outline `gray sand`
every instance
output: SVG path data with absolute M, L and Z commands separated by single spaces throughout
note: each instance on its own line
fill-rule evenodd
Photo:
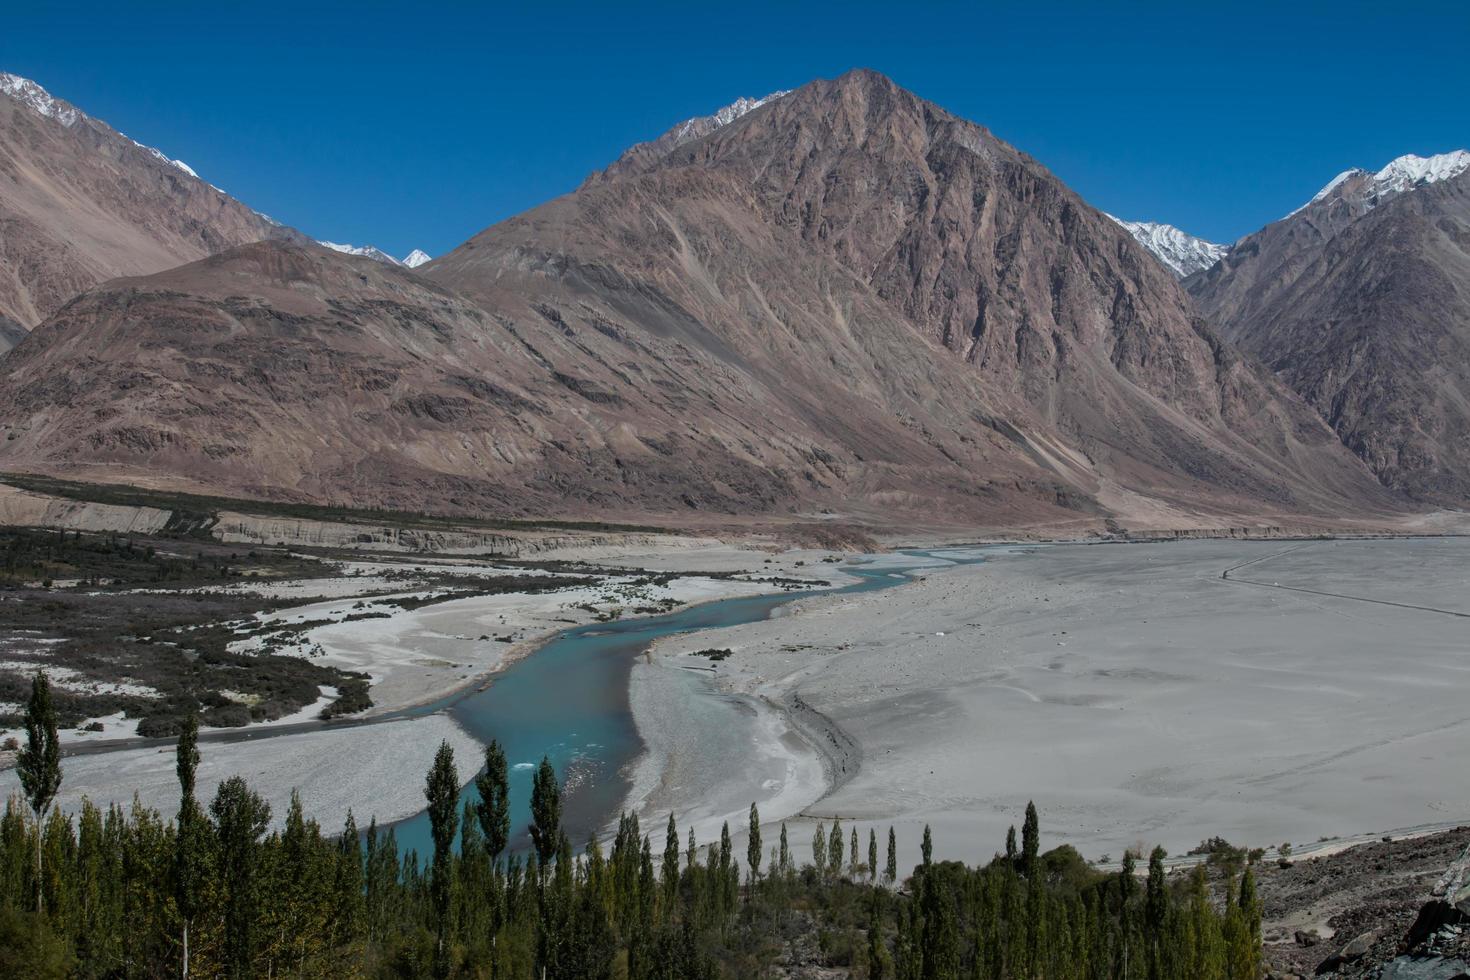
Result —
M 688 649 L 731 646 L 736 654 L 716 668 L 719 687 L 780 702 L 796 692 L 858 741 L 863 759 L 859 774 L 819 800 L 824 787 L 807 787 L 806 815 L 868 824 L 898 827 L 903 861 L 913 860 L 924 823 L 932 823 L 939 855 L 978 860 L 996 850 L 1030 798 L 1037 801 L 1048 842 L 1070 841 L 1091 858 L 1157 842 L 1177 854 L 1209 835 L 1260 846 L 1459 821 L 1470 817 L 1470 777 L 1460 763 L 1470 726 L 1470 618 L 1383 604 L 1388 601 L 1470 613 L 1470 541 L 1466 539 L 1293 542 L 1194 541 L 1151 545 L 1049 546 L 975 566 L 936 570 L 920 582 L 882 593 L 800 601 L 789 614 L 767 622 L 667 639 L 658 646 L 655 670 L 670 670 Z M 745 766 L 680 750 L 701 742 L 687 736 L 657 741 L 674 765 L 705 766 L 713 779 L 740 780 Z M 675 726 L 676 707 L 640 708 L 635 674 L 635 705 L 642 727 Z M 1237 582 L 1220 579 L 1224 568 L 1278 554 L 1234 572 Z M 793 830 L 804 858 L 810 827 Z M 794 786 L 781 799 L 802 798 Z

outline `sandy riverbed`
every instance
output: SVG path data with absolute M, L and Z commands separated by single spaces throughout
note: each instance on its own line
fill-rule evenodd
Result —
M 282 824 L 293 787 L 300 791 L 305 812 L 331 833 L 339 829 L 349 808 L 363 828 L 373 815 L 382 823 L 410 816 L 424 807 L 424 780 L 441 741 L 448 741 L 466 778 L 481 765 L 482 747 L 445 714 L 420 718 L 301 733 L 202 743 L 196 795 L 206 806 L 223 780 L 239 774 L 271 805 L 273 827 Z M 178 810 L 178 788 L 173 747 L 147 747 L 68 757 L 63 760 L 63 781 L 57 803 L 67 812 L 76 813 L 85 797 L 104 807 L 113 802 L 129 806 L 135 793 L 140 801 L 170 819 Z M 14 768 L 0 772 L 0 798 L 20 792 Z
M 527 654 L 550 635 L 617 608 L 632 616 L 636 607 L 672 603 L 674 607 L 731 597 L 782 591 L 776 583 L 686 574 L 692 572 L 747 572 L 753 577 L 844 578 L 831 564 L 821 562 L 832 552 L 788 552 L 777 555 L 710 542 L 698 547 L 625 551 L 606 549 L 596 558 L 630 570 L 592 587 L 543 592 L 471 596 L 406 610 L 391 603 L 391 596 L 422 596 L 438 591 L 431 587 L 411 591 L 413 563 L 364 561 L 344 563 L 340 576 L 297 581 L 246 584 L 232 587 L 277 598 L 326 594 L 330 599 L 261 614 L 260 622 L 331 622 L 303 631 L 286 651 L 372 675 L 373 716 L 441 698 Z M 292 787 L 300 788 L 307 810 L 329 828 L 339 825 L 350 806 L 363 821 L 375 812 L 381 822 L 411 815 L 423 807 L 421 778 L 441 737 L 454 744 L 465 779 L 478 769 L 480 745 L 446 716 L 284 735 L 265 730 L 313 720 L 335 693 L 326 688 L 318 702 L 275 722 L 250 726 L 241 740 L 205 743 L 199 795 L 206 800 L 224 777 L 244 774 L 282 817 Z M 177 805 L 172 749 L 122 747 L 94 754 L 67 757 L 60 805 L 71 810 L 86 796 L 101 804 L 130 802 L 136 791 L 144 803 L 170 816 Z M 421 572 L 451 566 L 457 575 L 550 574 L 464 560 L 425 558 Z M 109 715 L 100 734 L 65 732 L 62 739 L 71 745 L 135 735 L 136 722 Z M 665 585 L 637 585 L 642 572 L 684 573 Z M 18 789 L 13 769 L 0 772 L 0 796 Z M 802 766 L 814 765 L 810 755 L 794 742 L 789 754 Z M 235 645 L 240 651 L 261 647 L 258 637 Z M 344 620 L 365 613 L 379 613 L 383 618 Z
M 261 623 L 301 623 L 329 620 L 333 622 L 301 632 L 285 652 L 297 652 L 321 663 L 371 675 L 372 716 L 440 699 L 532 652 L 547 636 L 613 612 L 628 616 L 641 615 L 639 609 L 672 608 L 721 599 L 783 591 L 780 585 L 755 579 L 786 578 L 844 580 L 835 566 L 820 561 L 831 552 L 789 552 L 777 555 L 717 544 L 700 548 L 660 549 L 603 555 L 607 564 L 629 568 L 629 576 L 612 576 L 596 585 L 543 592 L 476 595 L 406 610 L 392 603 L 393 596 L 348 593 L 339 598 L 259 615 Z M 478 567 L 494 575 L 543 573 L 456 563 L 457 574 L 473 574 Z M 675 572 L 682 576 L 664 584 L 637 584 L 646 572 Z M 363 582 L 375 583 L 377 570 L 363 565 L 352 570 Z M 715 578 L 689 572 L 744 572 L 750 579 Z M 233 645 L 242 652 L 261 647 L 259 638 Z M 421 590 L 396 595 L 418 597 L 433 592 Z
M 707 785 L 720 785 L 720 799 L 771 799 L 768 821 L 794 811 L 861 826 L 897 827 L 903 862 L 913 861 L 924 823 L 933 825 L 938 854 L 973 861 L 989 857 L 1034 797 L 1048 842 L 1070 841 L 1093 859 L 1140 843 L 1181 852 L 1208 835 L 1259 846 L 1458 821 L 1470 814 L 1470 781 L 1457 761 L 1470 725 L 1470 619 L 1447 613 L 1470 612 L 1470 539 L 1288 542 L 1190 541 L 1155 545 L 1047 546 L 973 566 L 928 571 L 922 581 L 890 591 L 801 600 L 775 620 L 663 640 L 651 665 L 634 671 L 634 705 L 641 730 L 668 769 L 692 773 L 657 799 L 660 806 L 702 817 Z M 798 695 L 854 738 L 862 761 L 856 775 L 824 795 L 832 776 L 814 782 L 810 766 L 793 765 L 779 799 L 759 773 L 785 761 L 790 737 L 765 765 L 731 757 L 764 750 L 744 739 L 715 757 L 685 731 L 708 712 L 709 685 L 673 685 L 663 676 L 703 662 L 686 654 L 706 647 L 731 647 L 735 656 L 715 666 L 717 691 L 779 706 Z M 805 858 L 810 823 L 791 828 Z M 1257 557 L 1263 560 L 1221 579 L 1222 570 Z

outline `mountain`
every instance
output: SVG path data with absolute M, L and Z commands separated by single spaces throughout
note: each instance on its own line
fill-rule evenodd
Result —
M 572 193 L 488 229 L 414 274 L 383 263 L 285 242 L 254 244 L 161 275 L 109 283 L 69 305 L 12 354 L 1 383 L 0 466 L 90 478 L 415 509 L 540 514 L 652 514 L 682 522 L 754 514 L 898 524 L 1097 526 L 1103 519 L 1175 527 L 1388 509 L 1393 501 L 1305 403 L 1209 331 L 1174 278 L 1119 225 L 1093 209 L 1030 157 L 872 72 L 858 71 L 774 98 L 690 139 L 663 137 L 634 148 Z
M 678 124 L 653 140 L 633 145 L 607 170 L 610 175 L 624 168 L 636 169 L 642 162 L 659 160 L 678 147 L 706 136 L 757 109 L 789 94 L 785 89 L 756 99 L 743 97 L 709 115 L 691 118 Z
M 1342 172 L 1319 191 L 1307 204 L 1287 217 L 1293 216 L 1310 206 L 1325 201 L 1343 201 L 1354 214 L 1361 214 L 1401 193 L 1458 176 L 1470 169 L 1470 152 L 1457 150 L 1425 158 L 1410 154 L 1398 157 L 1376 173 L 1357 168 Z
M 188 166 L 136 142 L 49 93 L 32 81 L 0 72 L 0 272 L 0 316 L 28 327 L 40 322 L 81 291 L 113 277 L 157 272 L 242 243 L 290 232 L 201 180 Z
M 337 252 L 349 255 L 364 257 L 388 264 L 415 268 L 430 261 L 431 257 L 421 250 L 415 249 L 401 261 L 375 246 L 356 246 L 319 240 L 318 244 Z
M 1211 266 L 1229 251 L 1229 246 L 1216 244 L 1188 234 L 1171 225 L 1152 222 L 1133 222 L 1107 215 L 1123 227 L 1142 245 L 1177 276 L 1181 279 Z
M 1220 264 L 1187 280 L 1188 290 L 1234 341 L 1263 360 L 1318 410 L 1342 439 L 1391 489 L 1459 508 L 1470 498 L 1470 154 L 1460 151 L 1428 158 L 1403 156 L 1376 173 L 1355 169 L 1337 177 L 1301 209 L 1239 242 Z

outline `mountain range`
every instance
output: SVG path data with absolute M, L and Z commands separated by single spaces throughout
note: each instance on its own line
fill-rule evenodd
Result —
M 1201 308 L 1235 344 L 1263 361 L 1319 411 L 1351 450 L 1366 462 L 1385 485 L 1412 496 L 1459 508 L 1470 496 L 1470 153 L 1460 151 L 1427 158 L 1406 155 L 1377 172 L 1353 169 L 1338 176 L 1302 208 L 1235 244 L 1217 265 L 1191 276 L 1185 284 Z
M 284 233 L 275 223 L 199 179 L 187 165 L 137 143 L 28 80 L 0 72 L 0 278 L 0 321 L 9 321 L 0 336 L 13 340 L 19 327 L 29 328 L 52 314 L 78 293 L 109 278 L 161 271 L 234 246 Z
M 203 181 L 189 165 L 133 140 L 67 102 L 56 98 L 34 81 L 0 71 L 0 263 L 0 353 L 82 290 L 111 278 L 160 272 L 238 245 L 270 238 L 305 240 L 299 233 L 278 223 Z M 429 259 L 418 249 L 400 261 L 369 247 L 359 252 L 410 268 Z
M 1254 311 L 1277 300 L 1220 273 L 1264 249 L 1249 237 L 1225 250 L 1162 225 L 1118 221 L 1094 209 L 1026 154 L 872 72 L 859 70 L 692 119 L 630 149 L 571 193 L 494 226 L 425 265 L 262 228 L 253 244 L 223 243 L 200 261 L 100 284 L 57 308 L 2 362 L 0 468 L 187 490 L 460 513 L 653 515 L 694 523 L 747 517 L 1003 527 L 1212 526 L 1228 521 L 1377 520 L 1425 500 L 1455 501 L 1461 456 L 1444 448 L 1411 480 L 1386 467 L 1368 429 L 1394 430 L 1394 409 L 1365 396 L 1356 414 L 1334 415 L 1320 375 L 1338 376 L 1326 355 L 1274 350 Z M 1400 187 L 1342 242 L 1419 235 L 1455 283 L 1455 178 Z M 1381 263 L 1406 294 L 1441 288 Z M 1346 290 L 1347 276 L 1319 274 L 1293 288 Z M 1328 205 L 1319 200 L 1285 221 L 1304 222 Z M 1434 405 L 1445 413 L 1458 383 L 1451 379 Z M 1464 329 L 1463 309 L 1435 299 Z M 1420 215 L 1380 232 L 1400 210 Z

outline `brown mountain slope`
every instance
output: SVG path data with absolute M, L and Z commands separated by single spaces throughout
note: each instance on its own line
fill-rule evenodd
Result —
M 1178 284 L 1122 229 L 1076 197 L 1039 164 L 991 136 L 868 71 L 798 89 L 660 157 L 648 152 L 669 139 L 642 144 L 572 195 L 488 230 L 423 271 L 492 307 L 529 294 L 556 307 L 584 306 L 608 317 L 652 301 L 710 329 L 748 361 L 774 360 L 779 371 L 805 370 L 804 388 L 831 382 L 822 330 L 853 337 L 879 366 L 874 398 L 917 397 L 959 439 L 975 416 L 999 421 L 1027 457 L 1079 491 L 1119 507 L 1133 490 L 1164 498 L 1166 508 L 1241 493 L 1275 507 L 1325 506 L 1326 495 L 1362 496 L 1364 479 L 1307 409 L 1216 340 L 1195 318 Z M 871 337 L 940 354 L 911 376 L 873 356 Z M 939 365 L 964 365 L 974 398 L 954 403 L 927 389 Z M 856 317 L 823 294 L 837 280 L 873 304 Z
M 232 246 L 264 238 L 279 231 L 268 219 L 67 103 L 52 97 L 33 82 L 0 72 L 0 315 L 27 326 L 35 325 L 81 291 L 115 276 L 147 274 L 183 264 Z
M 1351 194 L 1315 204 L 1245 240 L 1219 267 L 1188 282 L 1192 292 L 1241 346 L 1256 353 L 1321 412 L 1349 448 L 1362 457 L 1386 485 L 1431 500 L 1461 506 L 1470 498 L 1470 173 L 1399 195 L 1375 208 L 1353 207 Z
M 1126 523 L 1191 526 L 1241 515 L 1341 514 L 1386 505 L 1388 497 L 1305 405 L 1195 322 L 1180 287 L 1126 234 L 1024 155 L 869 72 L 807 86 L 654 158 L 645 145 L 576 192 L 484 232 L 417 275 L 308 248 L 255 245 L 157 277 L 110 284 L 71 304 L 14 354 L 0 397 L 20 407 L 3 420 L 0 466 L 364 504 L 551 514 L 808 513 L 819 508 L 874 521 L 1022 526 L 1122 518 Z

